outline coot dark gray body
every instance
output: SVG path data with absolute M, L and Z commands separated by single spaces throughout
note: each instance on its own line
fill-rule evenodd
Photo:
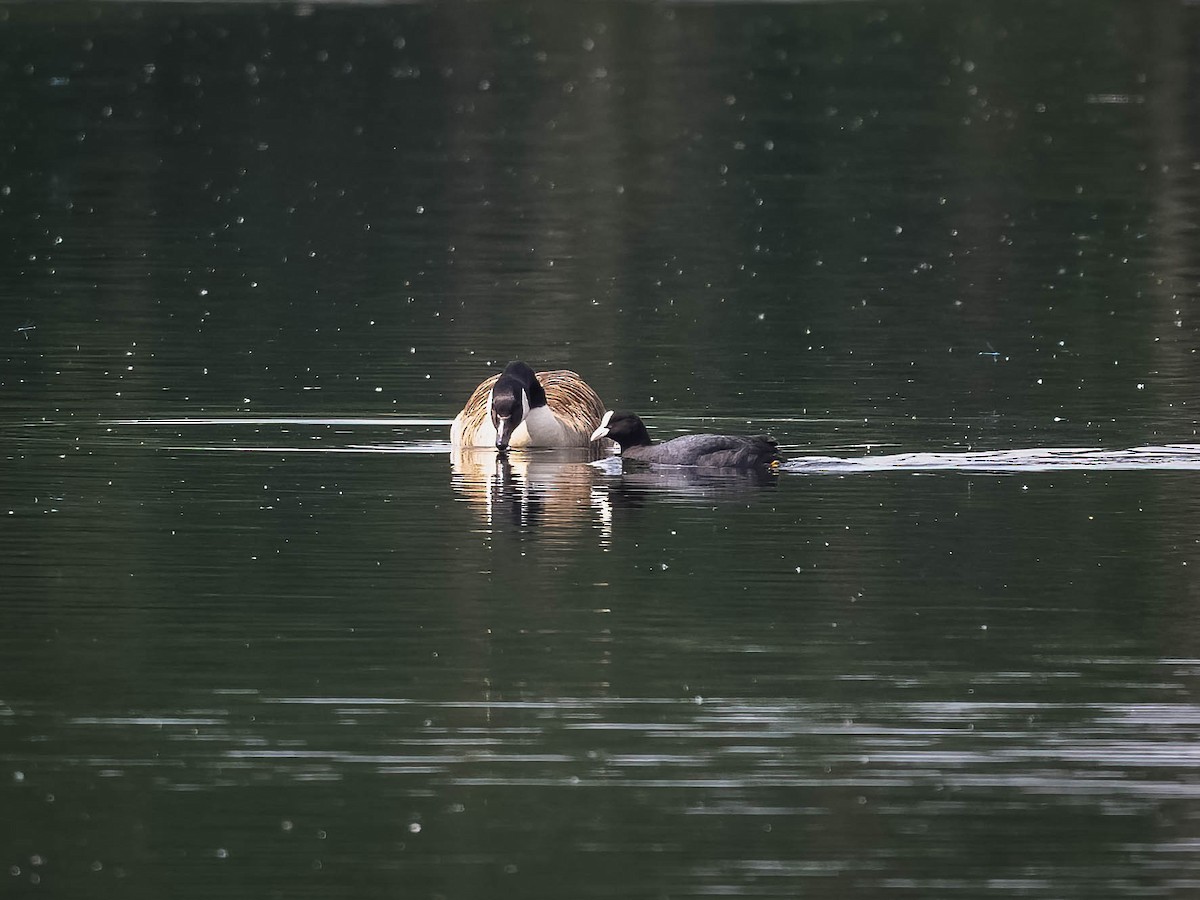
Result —
M 617 442 L 622 458 L 661 465 L 698 466 L 714 468 L 757 468 L 775 465 L 782 460 L 775 440 L 767 435 L 747 436 L 708 434 L 686 435 L 657 444 L 653 443 L 643 422 L 637 415 L 606 411 L 599 427 L 592 435 L 592 440 L 607 437 Z

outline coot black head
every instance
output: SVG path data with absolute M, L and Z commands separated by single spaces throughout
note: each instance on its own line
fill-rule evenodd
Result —
M 607 437 L 616 442 L 624 453 L 626 447 L 643 446 L 650 446 L 652 442 L 644 423 L 637 415 L 610 411 L 605 412 L 599 427 L 591 436 L 592 441 Z

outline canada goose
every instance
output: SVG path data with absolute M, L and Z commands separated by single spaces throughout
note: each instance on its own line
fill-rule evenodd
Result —
M 700 466 L 714 468 L 741 468 L 776 467 L 782 459 L 775 440 L 767 435 L 743 436 L 708 434 L 686 435 L 654 445 L 643 422 L 637 415 L 605 411 L 599 428 L 591 435 L 592 439 L 607 437 L 617 442 L 622 458 L 663 465 Z
M 451 442 L 454 447 L 494 447 L 499 450 L 531 447 L 558 448 L 605 446 L 591 434 L 598 427 L 605 408 L 597 394 L 574 371 L 556 370 L 536 373 L 522 361 L 509 362 L 501 374 L 485 380 L 477 387 L 451 426 Z

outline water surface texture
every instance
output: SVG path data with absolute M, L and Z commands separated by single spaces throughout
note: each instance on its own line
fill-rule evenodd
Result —
M 1009 897 L 1183 897 L 1200 891 L 1200 440 L 1197 436 L 1200 5 L 1168 1 L 476 4 L 0 3 L 0 837 L 0 894 L 6 897 L 342 898 Z M 451 454 L 447 426 L 475 385 L 512 358 L 579 371 L 611 406 L 642 414 L 657 438 L 709 430 L 774 433 L 790 459 L 775 475 L 632 469 L 569 452 Z

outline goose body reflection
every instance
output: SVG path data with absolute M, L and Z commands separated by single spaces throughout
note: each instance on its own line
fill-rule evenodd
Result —
M 585 450 L 563 450 L 532 454 L 505 454 L 488 448 L 462 448 L 452 452 L 452 483 L 456 492 L 462 495 L 489 531 L 501 530 L 508 526 L 560 536 L 597 526 L 602 537 L 607 537 L 611 521 L 611 513 L 606 490 L 597 484 L 597 474 L 589 462 L 595 454 Z
M 708 434 L 686 435 L 656 444 L 652 440 L 642 420 L 636 415 L 607 411 L 603 415 L 600 425 L 590 437 L 594 439 L 608 437 L 619 445 L 621 458 L 658 465 L 737 469 L 764 469 L 777 467 L 783 458 L 774 439 L 766 435 L 748 436 Z
M 452 424 L 451 443 L 454 448 L 493 447 L 502 451 L 510 448 L 600 448 L 607 444 L 594 436 L 605 410 L 603 402 L 592 388 L 575 372 L 568 370 L 553 370 L 535 373 L 525 362 L 513 361 L 498 375 L 485 380 L 478 386 Z

